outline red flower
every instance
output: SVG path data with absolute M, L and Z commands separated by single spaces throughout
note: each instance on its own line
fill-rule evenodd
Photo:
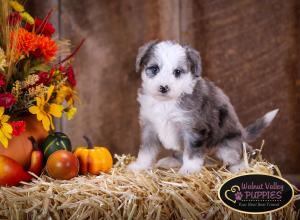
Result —
M 72 87 L 76 86 L 77 83 L 75 78 L 74 71 L 72 66 L 69 66 L 66 71 L 66 72 L 68 79 L 69 82 Z
M 39 76 L 39 81 L 38 79 L 37 84 L 41 84 L 48 85 L 50 83 L 51 79 L 48 72 L 41 72 L 37 75 Z
M 34 29 L 36 34 L 41 34 L 50 38 L 55 31 L 55 29 L 52 24 L 41 19 L 37 18 L 36 17 L 35 22 L 33 25 L 27 23 L 25 26 L 25 28 L 29 31 L 33 31 Z
M 25 131 L 26 127 L 26 122 L 24 121 L 15 121 L 10 123 L 13 129 L 13 133 L 12 131 L 13 136 L 18 136 L 23 132 Z
M 21 22 L 22 18 L 20 14 L 17 12 L 14 12 L 10 13 L 10 14 L 8 18 L 8 23 L 9 25 L 14 26 L 20 22 Z
M 41 58 L 43 56 L 42 52 L 38 47 L 36 50 L 31 53 L 33 54 L 35 58 Z
M 6 83 L 5 76 L 4 75 L 0 73 L 0 87 L 4 86 Z
M 64 66 L 60 65 L 58 69 L 59 71 L 63 72 L 65 70 Z
M 13 105 L 15 104 L 16 100 L 14 96 L 10 93 L 2 93 L 4 94 L 0 94 L 0 106 L 3 106 L 5 108 L 9 108 Z

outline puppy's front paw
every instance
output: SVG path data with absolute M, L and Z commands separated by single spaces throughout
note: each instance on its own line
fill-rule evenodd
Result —
M 187 175 L 201 171 L 202 165 L 194 164 L 185 164 L 180 168 L 179 173 L 179 174 L 183 175 Z
M 133 163 L 129 164 L 127 168 L 132 171 L 139 171 L 144 170 L 152 168 L 151 167 L 144 164 L 138 161 L 134 161 L 136 162 L 131 162 Z

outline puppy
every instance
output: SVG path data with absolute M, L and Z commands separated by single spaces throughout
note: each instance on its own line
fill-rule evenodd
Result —
M 142 133 L 141 137 L 142 143 L 139 151 L 137 160 L 129 165 L 129 169 L 134 170 L 150 169 L 156 161 L 157 156 L 161 147 L 179 152 L 181 154 L 179 161 L 183 163 L 179 171 L 182 174 L 187 174 L 199 171 L 203 165 L 205 153 L 210 149 L 215 149 L 216 156 L 229 166 L 229 168 L 232 172 L 236 172 L 243 168 L 242 151 L 242 142 L 253 142 L 271 122 L 277 114 L 278 110 L 274 110 L 268 113 L 254 123 L 245 128 L 241 124 L 233 107 L 230 102 L 229 98 L 223 93 L 223 91 L 208 80 L 201 77 L 201 61 L 199 53 L 190 47 L 169 41 L 151 42 L 141 47 L 139 50 L 136 61 L 136 72 L 141 71 L 142 85 L 138 93 L 138 101 L 140 105 L 140 114 L 139 116 Z M 176 163 L 179 157 L 173 158 L 163 158 L 162 163 L 171 166 Z

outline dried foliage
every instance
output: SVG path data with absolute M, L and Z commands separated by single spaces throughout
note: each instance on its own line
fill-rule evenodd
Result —
M 26 125 L 25 121 L 20 120 L 25 116 L 31 114 L 36 115 L 37 119 L 42 122 L 45 131 L 54 130 L 53 118 L 61 118 L 64 112 L 68 118 L 66 119 L 71 120 L 78 110 L 75 106 L 78 100 L 76 89 L 76 81 L 72 63 L 74 56 L 79 49 L 82 43 L 71 52 L 71 44 L 69 40 L 55 40 L 54 34 L 56 30 L 49 20 L 53 11 L 51 9 L 44 18 L 32 17 L 27 11 L 23 4 L 15 0 L 0 0 L 0 120 L 2 125 L 0 129 L 0 147 L 8 148 L 8 141 L 14 136 L 20 135 L 25 129 Z M 22 125 L 22 129 L 17 129 L 16 124 Z

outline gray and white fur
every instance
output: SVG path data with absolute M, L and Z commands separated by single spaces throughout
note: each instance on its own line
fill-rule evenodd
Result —
M 139 50 L 136 61 L 136 71 L 141 73 L 142 81 L 142 85 L 138 93 L 138 101 L 140 105 L 140 113 L 139 117 L 142 132 L 141 139 L 142 143 L 139 152 L 137 160 L 129 165 L 130 170 L 139 170 L 151 168 L 155 163 L 161 147 L 176 151 L 181 157 L 180 159 L 173 157 L 167 157 L 158 162 L 170 167 L 178 161 L 182 164 L 179 173 L 186 174 L 196 172 L 200 170 L 204 162 L 204 156 L 210 149 L 214 149 L 215 155 L 230 167 L 231 171 L 236 172 L 243 168 L 242 151 L 242 142 L 253 142 L 271 122 L 277 114 L 278 110 L 274 110 L 268 113 L 246 128 L 242 126 L 232 105 L 228 97 L 212 82 L 201 77 L 202 68 L 200 56 L 198 52 L 190 47 L 169 41 L 151 42 L 141 47 Z

